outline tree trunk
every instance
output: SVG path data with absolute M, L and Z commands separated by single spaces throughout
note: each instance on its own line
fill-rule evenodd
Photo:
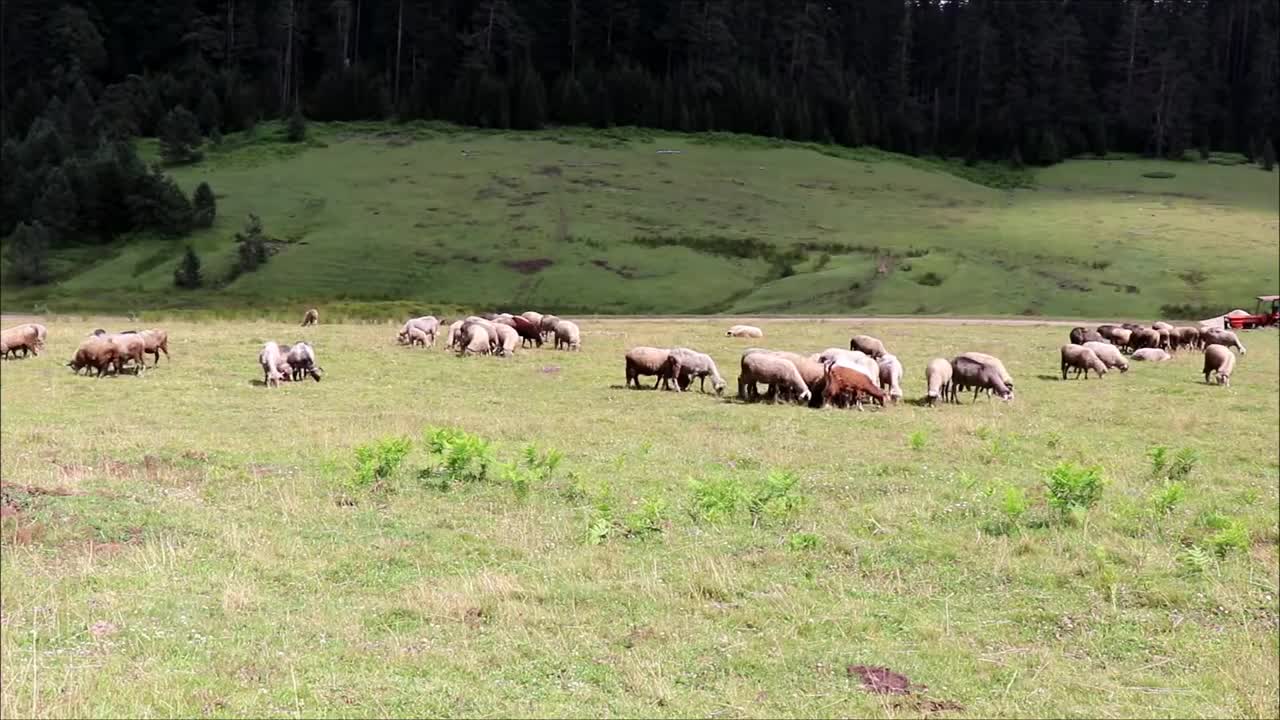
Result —
M 398 112 L 400 101 L 401 54 L 402 48 L 403 12 L 403 0 L 399 0 L 398 7 L 398 14 L 396 38 L 395 65 L 393 98 L 396 111 Z
M 490 5 L 488 22 L 485 33 L 485 44 L 486 64 L 491 66 L 491 51 L 492 33 L 495 20 L 495 15 L 497 0 L 493 0 Z
M 234 24 L 235 4 L 235 0 L 228 0 L 227 6 L 226 27 L 225 40 L 226 44 L 225 53 L 228 63 L 234 65 L 235 55 L 235 28 Z
M 578 18 L 578 0 L 570 0 L 569 5 L 570 9 L 569 24 L 569 43 L 571 52 L 570 71 L 570 76 L 576 76 L 576 60 L 578 40 L 578 30 L 577 26 Z
M 354 35 L 351 64 L 353 67 L 358 66 L 360 56 L 359 52 L 360 36 L 361 4 L 361 0 L 356 0 L 354 24 Z

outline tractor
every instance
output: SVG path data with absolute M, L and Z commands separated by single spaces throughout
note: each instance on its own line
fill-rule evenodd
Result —
M 1280 325 L 1280 295 L 1257 296 L 1257 304 L 1253 315 L 1225 316 L 1223 320 L 1223 329 L 1250 329 Z M 1269 306 L 1269 310 L 1264 310 L 1264 305 Z

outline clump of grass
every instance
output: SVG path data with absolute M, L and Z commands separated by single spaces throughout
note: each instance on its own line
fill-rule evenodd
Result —
M 1053 468 L 1045 482 L 1048 493 L 1048 504 L 1056 510 L 1063 519 L 1073 518 L 1095 505 L 1101 497 L 1104 481 L 1101 475 L 1101 468 L 1096 466 L 1082 467 L 1070 462 L 1062 462 Z
M 412 448 L 411 439 L 391 437 L 356 447 L 354 451 L 354 466 L 345 483 L 350 490 L 361 491 L 373 488 L 385 488 L 385 484 L 399 468 Z
M 1213 563 L 1213 558 L 1209 553 L 1199 546 L 1192 545 L 1184 548 L 1177 556 L 1177 560 L 1187 574 L 1200 575 L 1206 572 Z
M 916 279 L 917 283 L 923 286 L 935 287 L 943 284 L 944 278 L 937 274 L 931 271 L 926 272 Z
M 1150 171 L 1142 173 L 1142 177 L 1154 179 L 1170 179 L 1176 177 L 1176 174 L 1168 171 Z
M 642 537 L 661 532 L 666 521 L 667 501 L 661 497 L 641 499 L 638 509 L 628 514 L 625 520 L 625 526 L 627 534 L 632 537 Z
M 786 519 L 795 515 L 805 502 L 805 498 L 795 490 L 799 480 L 795 474 L 787 471 L 773 471 L 753 486 L 749 486 L 737 477 L 720 475 L 707 478 L 690 480 L 689 485 L 692 501 L 689 511 L 695 521 L 719 522 L 733 518 L 743 510 L 747 512 L 754 526 L 768 520 Z
M 1181 482 L 1171 481 L 1166 481 L 1152 496 L 1151 500 L 1157 515 L 1167 515 L 1173 512 L 1176 508 L 1185 498 L 1186 491 L 1184 486 Z
M 439 466 L 422 474 L 424 478 L 434 476 L 439 489 L 447 489 L 452 482 L 476 482 L 485 480 L 488 476 L 489 468 L 493 461 L 493 451 L 489 442 L 477 435 L 455 428 L 430 427 L 424 433 L 424 442 L 429 452 L 441 462 Z
M 1237 519 L 1227 519 L 1218 530 L 1207 538 L 1206 542 L 1209 548 L 1219 557 L 1223 557 L 1233 550 L 1246 551 L 1250 543 L 1250 534 L 1244 523 Z
M 527 497 L 534 483 L 545 483 L 551 479 L 564 456 L 559 450 L 551 449 L 544 454 L 539 454 L 536 445 L 530 444 L 523 448 L 520 460 L 499 464 L 500 474 L 504 482 L 510 486 L 517 498 L 522 499 Z
M 792 534 L 787 541 L 787 545 L 790 550 L 797 552 L 807 552 L 816 550 L 820 545 L 820 537 L 814 533 L 804 532 Z
M 908 437 L 908 444 L 913 450 L 918 451 L 924 450 L 927 444 L 927 435 L 925 431 L 921 430 L 915 430 Z
M 775 471 L 769 473 L 761 484 L 747 496 L 747 506 L 752 518 L 753 525 L 758 524 L 763 519 L 782 519 L 791 517 L 803 506 L 804 498 L 794 490 L 800 479 L 793 473 L 784 471 Z
M 1170 481 L 1180 481 L 1185 479 L 1194 470 L 1199 458 L 1198 452 L 1192 448 L 1184 448 L 1178 451 L 1169 467 L 1167 476 Z
M 709 478 L 689 480 L 689 487 L 692 497 L 692 506 L 689 512 L 696 521 L 717 522 L 728 518 L 735 514 L 745 499 L 745 491 L 741 483 L 737 478 L 729 476 L 714 476 Z

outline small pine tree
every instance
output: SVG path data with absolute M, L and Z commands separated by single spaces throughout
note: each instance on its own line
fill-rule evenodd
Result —
M 211 89 L 206 89 L 197 108 L 197 112 L 201 129 L 207 134 L 211 134 L 220 128 L 222 111 L 216 95 Z
M 92 149 L 97 140 L 93 125 L 95 114 L 95 106 L 91 95 L 82 80 L 77 80 L 68 101 L 67 117 L 70 140 L 77 150 L 84 151 Z
M 234 275 L 254 271 L 268 260 L 269 256 L 266 236 L 260 219 L 256 214 L 250 213 L 243 231 L 236 233 L 235 240 L 238 245 L 238 253 L 237 263 L 233 271 Z
M 286 131 L 286 136 L 288 141 L 294 143 L 300 142 L 306 139 L 307 133 L 307 126 L 306 121 L 299 106 L 295 106 L 288 120 Z
M 159 136 L 161 144 L 161 154 L 165 161 L 171 164 L 197 162 L 202 156 L 198 149 L 202 141 L 198 122 L 194 115 L 180 105 L 169 112 L 161 121 L 159 128 Z
M 174 283 L 176 287 L 187 289 L 198 288 L 204 283 L 201 268 L 201 260 L 192 247 L 188 246 L 181 262 L 174 272 Z
M 60 242 L 66 240 L 76 226 L 79 207 L 77 198 L 62 167 L 56 167 L 47 176 L 44 189 L 35 204 L 33 218 L 39 221 L 50 234 L 52 242 Z
M 207 182 L 201 182 L 196 189 L 192 197 L 193 224 L 197 227 L 206 228 L 212 225 L 216 216 L 216 197 Z
M 172 179 L 157 171 L 139 178 L 136 189 L 127 199 L 131 219 L 136 227 L 156 229 L 170 236 L 181 236 L 191 229 L 193 215 L 191 203 L 182 191 Z
M 1263 168 L 1268 172 L 1273 171 L 1276 161 L 1275 149 L 1271 139 L 1268 137 L 1265 142 L 1262 151 Z
M 29 224 L 25 223 L 19 224 L 7 240 L 7 255 L 13 279 L 20 284 L 36 285 L 48 282 L 51 278 L 48 261 L 50 243 L 48 230 L 37 220 Z

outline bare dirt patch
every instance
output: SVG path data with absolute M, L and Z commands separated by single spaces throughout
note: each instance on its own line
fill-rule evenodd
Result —
M 523 274 L 535 274 L 554 264 L 554 261 L 548 258 L 534 258 L 514 261 L 506 261 L 504 265 Z

